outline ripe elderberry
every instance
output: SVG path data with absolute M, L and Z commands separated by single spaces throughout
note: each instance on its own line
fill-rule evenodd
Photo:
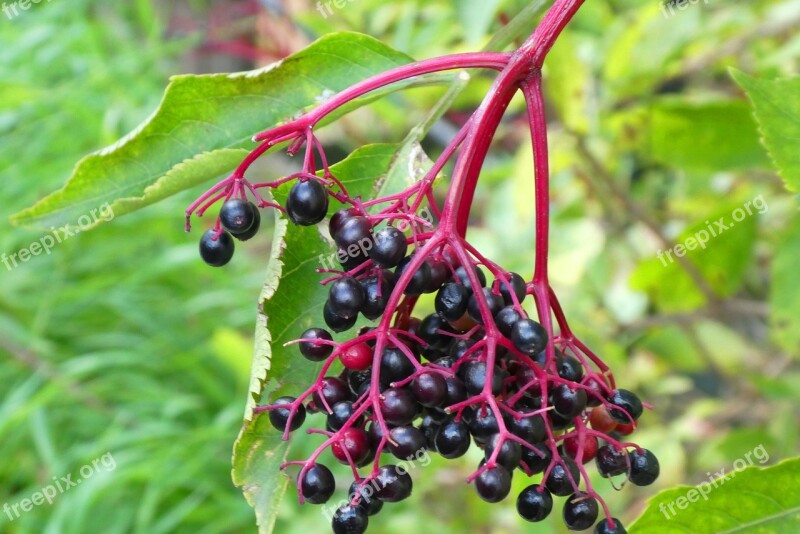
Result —
M 210 229 L 202 236 L 199 247 L 201 257 L 206 264 L 215 267 L 221 267 L 229 263 L 234 254 L 235 246 L 230 234 L 225 231 L 220 232 L 218 236 L 216 230 Z
M 307 226 L 313 225 L 322 221 L 325 217 L 327 213 L 329 202 L 328 192 L 318 180 L 312 179 L 305 181 L 297 181 L 291 189 L 287 199 L 286 206 L 287 213 L 292 222 L 298 225 Z
M 361 507 L 348 504 L 339 508 L 334 515 L 332 522 L 333 534 L 363 534 L 367 530 L 369 522 L 367 512 Z
M 493 468 L 484 470 L 475 480 L 475 485 L 478 495 L 485 501 L 491 503 L 496 503 L 501 501 L 506 498 L 510 491 L 512 478 L 508 471 L 503 467 L 499 465 Z
M 219 218 L 222 225 L 227 231 L 236 236 L 246 233 L 251 229 L 256 219 L 257 209 L 255 205 L 248 201 L 243 199 L 232 199 L 225 202 L 220 211 Z
M 305 501 L 312 504 L 323 504 L 327 502 L 333 494 L 335 490 L 335 481 L 332 473 L 325 465 L 319 464 L 315 464 L 305 471 L 305 473 L 299 483 L 300 491 Z
M 563 509 L 563 516 L 566 526 L 571 530 L 584 530 L 589 528 L 594 524 L 598 517 L 599 509 L 597 501 L 592 497 L 582 493 L 576 493 L 569 497 L 566 502 Z
M 528 487 L 523 490 L 518 497 L 516 506 L 520 516 L 527 521 L 532 522 L 539 522 L 547 518 L 552 511 L 553 503 L 552 494 L 544 487 L 536 484 Z

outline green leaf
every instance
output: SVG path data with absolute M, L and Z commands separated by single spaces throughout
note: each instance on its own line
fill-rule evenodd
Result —
M 299 394 L 312 383 L 320 369 L 320 364 L 312 364 L 300 356 L 296 346 L 284 347 L 284 343 L 299 338 L 306 329 L 321 324 L 323 304 L 329 289 L 320 285 L 321 276 L 315 270 L 321 266 L 320 257 L 328 257 L 333 249 L 316 226 L 304 227 L 289 225 L 284 218 L 278 217 L 271 256 L 267 268 L 266 280 L 260 297 L 256 333 L 256 344 L 243 428 L 234 447 L 233 466 L 233 479 L 255 510 L 261 532 L 272 532 L 277 510 L 289 481 L 280 471 L 280 465 L 285 461 L 290 447 L 270 425 L 267 416 L 253 418 L 253 409 L 260 399 L 271 399 L 279 394 Z M 358 150 L 330 170 L 345 184 L 352 196 L 369 197 L 375 183 L 391 165 L 398 149 L 397 145 L 369 145 Z M 289 189 L 289 183 L 274 193 L 277 200 L 284 201 Z
M 800 100 L 796 97 L 800 89 L 800 77 L 778 80 L 761 80 L 753 78 L 738 70 L 731 69 L 731 74 L 735 80 L 746 92 L 753 106 L 762 136 L 762 141 L 789 190 L 796 192 L 800 191 L 800 119 Z
M 340 33 L 324 37 L 298 53 L 278 63 L 260 70 L 236 74 L 184 75 L 173 77 L 157 111 L 133 132 L 112 146 L 88 156 L 80 161 L 64 187 L 13 217 L 13 224 L 50 226 L 73 223 L 81 216 L 102 205 L 119 201 L 117 215 L 134 210 L 191 186 L 230 171 L 236 163 L 232 149 L 250 146 L 249 140 L 256 132 L 274 126 L 359 81 L 378 73 L 410 62 L 411 58 L 368 36 L 352 33 Z M 347 111 L 370 100 L 366 97 L 347 107 Z M 396 84 L 390 90 L 408 85 Z M 416 82 L 429 83 L 428 78 Z
M 650 112 L 650 132 L 652 155 L 654 159 L 671 166 L 702 172 L 712 172 L 759 167 L 769 167 L 769 161 L 759 141 L 757 127 L 745 102 L 732 101 L 697 104 L 677 100 L 665 100 L 653 105 Z
M 777 343 L 791 354 L 796 354 L 797 348 L 800 344 L 800 316 L 798 312 L 800 308 L 800 286 L 797 282 L 797 270 L 800 263 L 800 217 L 796 217 L 786 230 L 784 237 L 776 248 L 776 253 L 771 268 L 771 277 L 772 281 L 769 299 L 771 314 L 770 318 L 771 328 L 771 336 Z
M 690 226 L 680 234 L 671 250 L 659 251 L 659 255 L 640 264 L 631 275 L 630 284 L 635 289 L 647 291 L 661 309 L 665 311 L 685 311 L 700 308 L 706 303 L 704 297 L 675 257 L 680 252 L 705 278 L 714 292 L 721 297 L 731 296 L 740 287 L 752 260 L 757 229 L 757 212 L 752 202 L 738 205 L 731 205 Z M 716 225 L 718 220 L 727 229 L 722 230 Z
M 732 466 L 740 471 L 725 470 L 725 475 L 734 475 L 724 481 L 720 477 L 715 484 L 707 480 L 695 488 L 684 486 L 664 491 L 651 499 L 647 511 L 627 530 L 631 534 L 661 534 L 684 533 L 701 534 L 770 533 L 794 533 L 800 531 L 800 491 L 795 483 L 800 477 L 800 458 L 794 458 L 768 468 L 757 467 L 767 452 L 763 446 L 757 446 L 750 452 L 744 453 Z

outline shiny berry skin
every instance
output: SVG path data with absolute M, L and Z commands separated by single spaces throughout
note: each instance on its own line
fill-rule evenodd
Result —
M 607 434 L 616 429 L 618 424 L 610 415 L 604 405 L 601 405 L 594 408 L 590 413 L 589 420 L 591 428 L 599 432 Z
M 584 370 L 581 364 L 577 359 L 570 356 L 560 355 L 557 357 L 556 366 L 559 377 L 563 378 L 563 379 L 578 383 L 582 380 L 584 374 Z
M 362 534 L 366 532 L 369 522 L 367 512 L 361 507 L 348 504 L 338 509 L 332 519 L 332 530 L 334 534 Z
M 528 522 L 538 522 L 542 521 L 548 517 L 552 510 L 553 504 L 553 499 L 551 493 L 545 488 L 535 484 L 524 489 L 518 497 L 516 505 L 519 515 Z
M 317 180 L 312 179 L 305 181 L 297 181 L 291 189 L 286 202 L 286 211 L 291 221 L 297 225 L 308 226 L 316 224 L 322 221 L 327 214 L 329 199 L 327 192 L 322 184 Z
M 438 314 L 448 321 L 453 322 L 458 320 L 466 313 L 471 293 L 465 286 L 454 283 L 448 283 L 441 287 L 436 296 L 435 301 L 435 308 Z
M 412 459 L 416 457 L 427 449 L 427 439 L 422 431 L 412 426 L 402 426 L 393 428 L 390 432 L 391 439 L 387 445 L 392 454 L 399 459 L 403 460 Z
M 351 393 L 347 385 L 342 379 L 335 377 L 324 377 L 320 383 L 321 388 L 313 393 L 313 401 L 316 407 L 321 411 L 328 413 L 328 409 L 341 402 L 350 400 Z
M 641 449 L 641 451 L 637 450 L 632 451 L 629 455 L 631 464 L 631 469 L 629 479 L 632 483 L 638 486 L 647 486 L 653 483 L 658 478 L 660 471 L 659 463 L 655 455 L 650 451 L 646 449 Z
M 347 375 L 347 384 L 352 394 L 356 397 L 360 397 L 369 386 L 371 378 L 371 368 L 363 371 L 350 371 Z
M 521 458 L 521 445 L 517 442 L 506 438 L 502 443 L 496 459 L 496 463 L 502 466 L 510 473 L 519 466 Z M 502 438 L 499 433 L 492 436 L 487 443 L 485 450 L 485 457 L 488 461 L 494 453 Z
M 380 512 L 383 507 L 383 502 L 374 496 L 374 491 L 369 483 L 362 485 L 362 481 L 354 481 L 351 485 L 348 494 L 348 500 L 353 501 L 358 494 L 356 505 L 364 510 L 368 516 L 373 516 Z
M 368 368 L 372 365 L 373 351 L 366 343 L 362 342 L 351 346 L 344 351 L 338 356 L 343 365 L 348 369 L 358 371 L 364 370 Z
M 370 247 L 373 239 L 370 222 L 365 216 L 353 216 L 344 219 L 344 220 L 332 236 L 339 248 L 351 255 L 355 255 L 350 251 L 356 251 L 354 247 L 359 248 L 365 251 Z
M 523 302 L 526 296 L 527 288 L 524 279 L 519 274 L 511 272 L 513 273 L 508 273 L 510 278 L 510 284 L 500 281 L 500 293 L 504 301 L 505 305 L 510 306 L 514 304 L 512 297 L 512 293 L 515 295 L 519 303 Z
M 390 388 L 381 393 L 379 404 L 384 417 L 387 422 L 393 425 L 400 426 L 408 424 L 417 416 L 419 407 L 410 392 L 406 389 Z
M 467 271 L 462 265 L 455 270 L 455 275 L 458 280 L 468 289 L 472 290 L 473 288 L 468 276 Z M 477 266 L 472 266 L 476 274 L 481 287 L 486 287 L 486 277 L 482 269 Z
M 608 524 L 608 519 L 604 519 L 598 523 L 595 527 L 594 534 L 627 534 L 627 531 L 619 520 L 615 518 L 611 518 L 611 522 L 613 523 L 613 526 Z
M 563 519 L 568 529 L 573 530 L 585 530 L 589 528 L 594 524 L 598 517 L 599 509 L 596 499 L 582 493 L 578 493 L 570 496 L 564 505 L 563 510 Z
M 423 261 L 422 263 L 414 274 L 404 290 L 404 294 L 410 296 L 418 296 L 424 293 L 430 281 L 431 276 L 430 267 L 427 261 Z M 395 273 L 399 279 L 413 259 L 413 256 L 408 256 L 401 261 L 396 268 Z
M 335 458 L 341 463 L 347 465 L 349 465 L 348 454 L 353 463 L 358 464 L 367 456 L 370 450 L 370 443 L 368 438 L 366 432 L 358 428 L 351 427 L 341 433 L 340 439 L 331 445 L 331 451 Z
M 448 416 L 442 412 L 432 410 L 425 414 L 418 426 L 419 430 L 422 432 L 426 439 L 426 448 L 432 450 L 436 451 L 434 440 L 443 423 L 448 420 Z
M 454 459 L 463 456 L 469 449 L 471 442 L 470 432 L 466 424 L 462 421 L 457 422 L 453 418 L 443 423 L 435 436 L 434 441 L 436 451 L 443 457 L 447 459 Z
M 356 216 L 356 211 L 352 208 L 345 208 L 337 211 L 331 218 L 329 222 L 329 233 L 331 238 L 333 239 L 343 225 L 346 220 Z
M 456 377 L 446 377 L 445 382 L 447 387 L 447 391 L 444 399 L 441 404 L 442 408 L 447 408 L 465 400 L 467 397 L 466 389 L 462 381 Z
M 522 460 L 528 467 L 531 474 L 536 474 L 544 472 L 550 464 L 552 460 L 552 451 L 545 444 L 541 443 L 541 444 L 536 445 L 536 451 L 527 447 L 522 447 Z
M 452 331 L 442 317 L 435 313 L 425 317 L 422 321 L 417 332 L 418 337 L 428 344 L 428 348 L 432 349 L 441 350 L 447 349 L 453 338 L 439 333 L 439 331 Z
M 491 288 L 482 288 L 482 292 L 488 306 L 489 313 L 492 318 L 503 308 L 503 302 L 502 297 L 492 292 Z M 469 317 L 479 324 L 483 324 L 483 318 L 481 314 L 477 296 L 474 293 L 469 300 L 467 309 Z
M 545 349 L 548 341 L 548 336 L 546 330 L 538 323 L 530 319 L 522 319 L 513 326 L 511 334 L 511 339 L 517 349 L 521 352 L 530 356 L 535 355 Z
M 430 271 L 430 278 L 429 283 L 425 290 L 425 293 L 435 293 L 450 279 L 451 275 L 450 269 L 444 261 L 434 258 L 428 260 Z
M 545 439 L 546 433 L 545 422 L 541 415 L 537 415 L 518 419 L 510 415 L 505 417 L 507 429 L 514 435 L 522 439 L 531 444 L 535 444 Z
M 404 380 L 412 375 L 415 371 L 415 367 L 406 354 L 399 348 L 393 347 L 385 348 L 382 354 L 380 366 L 381 380 L 387 385 Z
M 493 412 L 488 408 L 479 408 L 472 419 L 468 423 L 470 431 L 477 443 L 482 444 L 486 444 L 491 437 L 499 431 L 499 424 Z
M 375 320 L 381 317 L 384 312 L 393 288 L 394 274 L 389 271 L 384 271 L 382 276 L 374 275 L 361 280 L 360 283 L 363 289 L 364 299 L 361 309 L 361 313 L 369 320 Z M 392 276 L 391 282 L 387 274 Z
M 256 208 L 254 211 L 254 215 L 253 222 L 251 226 L 247 231 L 238 233 L 232 233 L 233 237 L 240 241 L 244 242 L 249 240 L 253 238 L 258 232 L 260 228 L 261 224 L 261 216 L 260 211 Z
M 352 417 L 355 412 L 352 401 L 343 401 L 331 406 L 331 412 L 328 416 L 326 422 L 328 429 L 332 431 L 337 431 L 342 428 L 347 421 Z M 353 425 L 359 425 L 363 418 L 359 418 Z
M 622 474 L 628 472 L 628 461 L 624 452 L 618 450 L 613 446 L 609 444 L 599 448 L 596 455 L 596 463 L 597 469 L 601 476 L 606 478 Z
M 458 375 L 463 381 L 468 393 L 472 395 L 480 395 L 485 386 L 487 375 L 487 366 L 485 362 L 476 361 L 472 361 L 464 364 L 459 368 Z M 492 379 L 492 384 L 491 386 L 493 395 L 498 395 L 502 392 L 503 382 L 503 377 L 500 369 L 495 367 Z
M 510 338 L 513 328 L 522 317 L 513 307 L 508 306 L 501 309 L 495 316 L 495 322 L 502 335 L 507 338 Z
M 401 469 L 394 465 L 386 465 L 380 467 L 375 483 L 379 489 L 376 494 L 379 499 L 384 502 L 398 502 L 406 499 L 412 494 L 413 484 L 411 477 L 406 471 Z
M 273 409 L 269 411 L 269 419 L 274 428 L 284 432 L 289 424 L 289 431 L 295 431 L 303 425 L 306 417 L 306 412 L 305 408 L 302 404 L 298 404 L 296 411 L 292 417 L 290 407 Z M 290 405 L 297 400 L 295 397 L 284 396 L 275 400 L 272 404 L 277 406 Z M 288 422 L 291 417 L 291 423 Z
M 311 361 L 317 362 L 325 360 L 333 351 L 334 347 L 329 344 L 317 344 L 311 341 L 302 341 L 299 345 L 299 349 L 302 355 L 307 359 Z M 301 335 L 301 339 L 317 340 L 332 341 L 332 337 L 330 333 L 323 329 L 319 328 L 310 328 Z
M 330 329 L 337 333 L 343 332 L 353 327 L 357 321 L 357 315 L 350 318 L 344 318 L 337 314 L 333 308 L 329 300 L 325 302 L 323 310 L 323 317 L 326 324 Z
M 440 405 L 445 399 L 447 395 L 447 385 L 445 379 L 439 374 L 432 372 L 423 372 L 414 379 L 411 384 L 411 391 L 416 400 L 423 406 L 428 407 L 435 407 Z
M 547 489 L 555 495 L 563 497 L 569 495 L 575 491 L 572 483 L 574 482 L 576 488 L 580 483 L 580 472 L 577 465 L 571 460 L 564 458 L 562 463 L 555 464 L 549 474 L 545 482 Z M 572 477 L 572 482 L 570 480 L 570 474 Z
M 499 465 L 493 468 L 484 471 L 474 480 L 476 490 L 480 498 L 489 503 L 496 503 L 501 501 L 506 498 L 510 491 L 512 477 L 506 469 Z
M 643 411 L 643 406 L 639 398 L 633 393 L 627 390 L 621 389 L 613 390 L 607 400 L 613 406 L 609 409 L 609 413 L 612 418 L 619 423 L 627 424 L 632 422 L 631 418 L 635 421 L 639 419 Z
M 234 235 L 241 234 L 250 230 L 255 221 L 257 209 L 253 203 L 243 199 L 232 199 L 225 202 L 222 207 L 219 214 L 220 221 L 223 227 L 229 232 Z
M 386 227 L 375 234 L 373 246 L 368 252 L 369 256 L 377 266 L 384 268 L 394 268 L 402 261 L 406 254 L 407 250 L 407 240 L 404 234 L 396 228 L 392 227 Z
M 321 464 L 315 464 L 308 469 L 299 483 L 304 501 L 313 504 L 323 504 L 328 501 L 335 491 L 335 480 L 329 468 Z
M 363 288 L 359 282 L 354 278 L 349 276 L 345 276 L 332 283 L 330 287 L 328 300 L 332 311 L 341 318 L 350 319 L 357 316 L 363 304 L 365 295 Z
M 585 464 L 594 459 L 598 449 L 598 441 L 596 437 L 592 436 L 585 436 L 581 439 L 575 436 L 564 439 L 563 445 L 565 453 L 571 458 L 577 461 L 578 453 L 582 442 L 583 448 L 582 463 Z
M 229 263 L 233 256 L 235 249 L 234 241 L 228 232 L 222 231 L 216 239 L 217 230 L 211 229 L 204 233 L 200 241 L 199 249 L 201 257 L 206 264 L 215 267 L 221 267 Z
M 574 389 L 565 384 L 561 384 L 553 390 L 552 397 L 552 402 L 555 413 L 566 419 L 570 419 L 579 415 L 586 407 L 587 399 L 585 390 L 578 388 Z

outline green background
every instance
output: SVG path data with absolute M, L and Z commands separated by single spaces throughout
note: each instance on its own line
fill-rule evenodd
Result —
M 615 491 L 606 481 L 595 481 L 614 512 L 629 525 L 658 490 L 701 482 L 762 445 L 772 464 L 798 454 L 800 287 L 796 282 L 800 235 L 797 201 L 771 166 L 745 96 L 728 72 L 731 66 L 759 78 L 791 77 L 800 66 L 799 1 L 763 1 L 746 3 L 701 2 L 665 16 L 656 2 L 589 1 L 554 50 L 545 70 L 553 173 L 553 282 L 576 332 L 612 366 L 620 383 L 638 392 L 657 409 L 645 415 L 635 441 L 657 452 L 663 473 L 656 486 Z M 268 230 L 237 252 L 236 261 L 223 270 L 208 269 L 197 258 L 196 233 L 183 233 L 183 211 L 203 185 L 69 239 L 12 270 L 0 267 L 0 504 L 13 504 L 110 452 L 116 468 L 100 467 L 93 477 L 11 522 L 0 513 L 0 533 L 143 532 L 254 532 L 254 514 L 231 481 L 231 447 L 240 429 L 249 377 L 256 306 L 271 246 Z M 498 28 L 528 3 L 519 1 L 354 1 L 324 18 L 311 2 L 283 2 L 286 14 L 241 14 L 249 2 L 128 2 L 120 5 L 88 0 L 55 0 L 0 18 L 0 221 L 60 187 L 82 155 L 115 142 L 153 113 L 171 74 L 245 70 L 295 52 L 317 37 L 338 30 L 362 31 L 417 59 L 481 48 Z M 533 259 L 532 166 L 521 101 L 513 102 L 479 186 L 470 239 L 487 255 L 511 270 L 530 271 Z M 481 456 L 476 449 L 462 462 L 435 461 L 416 475 L 414 497 L 373 521 L 373 532 L 417 531 L 499 533 L 565 531 L 557 515 L 537 527 L 522 525 L 511 502 L 486 506 L 463 481 Z M 400 142 L 442 94 L 442 88 L 423 88 L 388 97 L 320 132 L 336 160 L 365 143 Z M 689 268 L 706 281 L 700 288 L 682 265 L 662 265 L 656 254 L 759 197 L 767 207 L 687 256 Z M 479 103 L 491 80 L 479 74 L 428 138 L 424 148 L 436 155 L 456 124 Z M 327 530 L 321 513 L 286 496 L 275 531 L 289 533 Z M 15 228 L 5 223 L 0 236 L 0 253 L 11 255 L 47 234 L 48 228 Z M 273 177 L 286 173 L 294 163 L 281 156 L 270 156 L 259 169 Z M 313 439 L 299 441 L 292 455 L 313 451 Z

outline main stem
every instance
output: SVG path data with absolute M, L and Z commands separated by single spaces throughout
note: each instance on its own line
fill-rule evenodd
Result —
M 542 66 L 546 57 L 560 34 L 586 0 L 556 0 L 532 35 L 512 57 L 508 65 L 497 78 L 487 97 L 473 116 L 474 127 L 466 139 L 456 165 L 453 181 L 444 206 L 441 224 L 463 236 L 466 232 L 469 213 L 478 179 L 494 135 L 508 105 L 522 83 L 532 75 L 540 75 Z M 536 131 L 535 138 L 546 138 L 546 131 Z

